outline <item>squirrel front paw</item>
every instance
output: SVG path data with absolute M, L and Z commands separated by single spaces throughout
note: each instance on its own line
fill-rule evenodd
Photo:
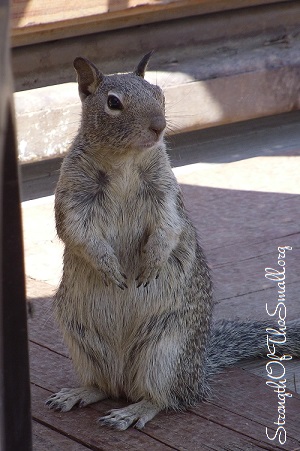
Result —
M 137 284 L 137 288 L 138 288 L 142 285 L 144 285 L 144 287 L 148 287 L 147 286 L 150 282 L 151 281 L 158 278 L 159 276 L 159 274 L 160 268 L 156 267 L 147 267 L 149 268 L 144 268 L 141 273 L 140 273 L 136 279 Z
M 100 262 L 100 269 L 104 276 L 104 282 L 107 287 L 110 281 L 116 285 L 123 290 L 128 287 L 125 281 L 127 280 L 126 275 L 122 272 L 120 264 L 117 258 L 113 255 L 106 254 L 101 257 Z
M 145 250 L 143 253 L 143 257 L 141 269 L 136 279 L 137 285 L 138 289 L 142 284 L 145 287 L 153 280 L 157 279 L 164 264 L 166 263 L 167 259 L 162 256 L 157 252 L 156 253 L 153 248 L 150 252 Z

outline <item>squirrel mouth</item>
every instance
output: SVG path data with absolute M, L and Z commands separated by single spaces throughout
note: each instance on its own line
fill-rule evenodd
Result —
M 157 141 L 154 141 L 146 143 L 143 144 L 142 147 L 147 149 L 152 147 L 156 145 L 158 143 L 158 139 Z
M 141 143 L 141 148 L 148 149 L 160 144 L 163 142 L 163 135 L 162 135 L 158 137 L 158 138 L 147 141 Z

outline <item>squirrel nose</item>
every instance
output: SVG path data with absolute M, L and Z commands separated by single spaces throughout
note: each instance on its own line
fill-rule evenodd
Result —
M 158 139 L 161 133 L 162 133 L 166 126 L 166 121 L 164 116 L 157 116 L 151 119 L 151 120 L 149 129 L 154 132 L 157 136 Z

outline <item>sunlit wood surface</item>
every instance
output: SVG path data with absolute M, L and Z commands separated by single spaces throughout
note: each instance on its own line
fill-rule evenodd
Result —
M 12 0 L 11 23 L 12 42 L 14 46 L 23 45 L 102 31 L 169 19 L 228 10 L 245 7 L 279 2 L 283 0 L 88 0 L 84 1 L 76 0 L 55 0 L 46 3 L 41 0 Z

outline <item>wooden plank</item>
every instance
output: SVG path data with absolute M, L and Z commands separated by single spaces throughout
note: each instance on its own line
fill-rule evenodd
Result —
M 284 378 L 286 379 L 286 384 L 288 391 L 292 391 L 296 393 L 299 398 L 300 394 L 300 359 L 294 359 L 286 363 L 285 368 L 285 374 Z M 239 366 L 245 370 L 250 372 L 265 379 L 267 378 L 266 365 L 267 361 L 258 359 L 253 361 L 240 362 Z
M 191 168 L 185 168 L 184 166 L 201 162 L 217 164 L 238 162 L 247 159 L 250 166 L 254 157 L 267 157 L 286 156 L 291 157 L 299 154 L 299 131 L 297 127 L 299 123 L 300 110 L 295 110 L 294 112 L 243 122 L 232 123 L 222 127 L 200 130 L 168 136 L 168 150 L 174 167 L 181 167 L 178 171 L 184 175 L 185 171 L 191 174 Z M 284 170 L 280 180 L 280 188 L 285 187 L 287 179 L 290 175 L 290 170 L 287 175 Z M 288 5 L 282 6 L 278 11 L 280 17 L 285 9 L 289 10 Z M 274 164 L 271 160 L 269 168 L 273 173 Z M 257 18 L 262 16 L 253 15 L 252 20 L 257 22 Z M 249 16 L 249 12 L 244 11 L 242 17 Z M 201 179 L 208 171 L 202 170 Z M 222 174 L 226 168 L 227 164 L 222 166 Z M 221 34 L 214 38 L 221 41 Z M 281 19 L 288 23 L 288 17 Z M 223 182 L 228 181 L 227 177 L 223 177 Z M 286 163 L 289 159 L 284 159 L 281 163 Z M 250 29 L 249 33 L 254 34 L 254 30 Z M 265 9 L 264 14 L 270 14 Z M 190 184 L 188 178 L 185 183 Z M 184 70 L 190 74 L 191 71 Z M 206 186 L 204 182 L 200 185 Z M 206 169 L 210 168 L 206 164 Z M 237 28 L 237 22 L 234 27 Z
M 52 305 L 52 298 L 39 298 L 31 301 L 31 304 L 33 312 L 32 317 L 28 319 L 29 329 L 29 339 L 33 342 L 39 344 L 67 357 L 68 355 L 68 351 L 63 341 L 62 334 L 53 318 Z
M 273 256 L 268 255 L 254 259 L 244 260 L 246 261 L 228 264 L 221 267 L 213 268 L 213 275 L 217 283 L 218 294 L 216 296 L 217 299 L 227 299 L 253 292 L 270 289 L 274 288 L 277 292 L 278 298 L 278 287 L 276 282 L 268 281 L 265 277 L 265 268 L 273 268 L 282 271 L 277 264 L 277 254 L 275 247 Z M 295 249 L 293 254 L 289 254 L 286 260 L 285 280 L 286 288 L 289 292 L 286 296 L 290 295 L 294 285 L 297 285 L 299 278 L 296 273 L 300 255 L 300 251 Z
M 30 356 L 31 378 L 32 383 L 51 391 L 56 392 L 65 387 L 78 387 L 79 384 L 75 372 L 73 368 L 71 359 L 56 353 L 35 343 L 30 343 Z
M 147 426 L 147 432 L 153 436 L 168 443 L 172 443 L 177 449 L 191 451 L 195 450 L 202 451 L 210 450 L 221 451 L 256 451 L 264 449 L 273 450 L 283 450 L 286 448 L 269 445 L 255 436 L 255 426 L 253 426 L 253 438 L 239 433 L 235 429 L 235 417 L 228 412 L 224 412 L 224 418 L 227 417 L 227 425 L 216 422 L 213 414 L 209 420 L 199 417 L 190 414 L 192 413 L 183 413 L 169 414 L 159 418 L 154 418 Z M 245 423 L 245 417 L 240 420 Z M 292 445 L 296 445 L 295 440 Z M 202 403 L 199 407 L 201 410 Z
M 276 287 L 278 291 L 277 284 L 273 282 L 273 286 L 265 277 L 265 268 L 273 268 L 282 271 L 277 264 L 277 253 L 275 247 L 273 256 L 268 255 L 246 260 L 242 262 L 235 262 L 219 267 L 213 269 L 213 274 L 221 288 L 222 293 L 221 295 L 222 299 L 230 298 L 235 296 L 239 296 L 252 291 L 257 291 L 269 288 Z M 299 280 L 299 276 L 295 273 L 297 270 L 297 262 L 299 262 L 300 255 L 300 251 L 296 249 L 288 255 L 286 261 L 286 270 L 285 274 L 287 287 L 290 287 Z
M 144 430 L 146 434 L 178 450 L 191 451 L 197 450 L 202 451 L 210 450 L 221 451 L 257 451 L 265 448 L 264 439 L 260 440 L 260 434 L 257 434 L 258 429 L 261 425 L 245 418 L 222 409 L 215 406 L 210 403 L 201 403 L 196 408 L 183 412 L 162 412 L 149 422 Z M 107 409 L 124 407 L 127 404 L 121 400 L 119 401 L 104 401 L 100 404 L 96 404 L 92 407 L 102 413 L 102 407 L 107 403 Z M 278 447 L 270 448 L 268 444 L 268 451 L 283 449 Z M 204 415 L 199 415 L 205 405 L 207 409 Z M 227 419 L 223 423 L 219 419 L 223 417 Z M 238 421 L 241 431 L 239 431 L 236 425 Z M 220 409 L 219 417 L 215 412 Z
M 219 451 L 238 451 L 242 450 L 255 451 L 265 449 L 256 439 L 249 438 L 233 430 L 211 420 L 208 420 L 192 414 L 189 411 L 184 413 L 169 413 L 153 419 L 146 427 L 146 432 L 152 436 L 180 450 L 194 451 L 206 451 L 210 450 Z
M 267 388 L 263 379 L 249 376 L 238 370 L 239 384 L 236 384 L 236 379 L 231 379 L 232 375 L 231 370 L 227 370 L 221 375 L 216 377 L 217 381 L 214 386 L 218 393 L 221 391 L 223 395 L 223 402 L 216 405 L 215 398 L 219 401 L 219 397 L 215 395 L 211 403 L 201 403 L 189 411 L 206 419 L 209 423 L 193 417 L 186 413 L 171 413 L 153 419 L 147 427 L 146 431 L 154 437 L 172 444 L 178 449 L 199 450 L 211 449 L 224 451 L 260 449 L 277 450 L 295 450 L 299 445 L 298 438 L 290 434 L 293 430 L 288 422 L 288 444 L 284 446 L 276 446 L 265 437 L 265 428 L 270 422 L 269 414 L 271 405 Z M 257 400 L 256 396 L 258 386 L 260 390 L 260 395 L 264 393 L 266 401 L 265 405 L 264 418 L 257 421 L 255 416 Z M 293 418 L 293 426 L 297 425 L 299 413 L 299 399 L 292 407 L 290 414 Z M 235 412 L 227 408 L 227 396 L 233 405 L 236 399 L 243 398 Z M 244 393 L 248 386 L 250 378 L 252 384 L 249 390 L 247 401 L 242 407 Z M 245 412 L 250 405 L 254 414 L 250 417 Z M 241 444 L 241 434 L 250 440 Z M 228 431 L 224 432 L 224 426 L 233 432 L 231 436 Z M 271 425 L 269 431 L 274 430 L 274 425 Z
M 262 425 L 257 422 L 253 420 L 245 420 L 245 417 L 226 410 L 223 405 L 222 408 L 215 406 L 210 403 L 203 403 L 196 407 L 189 410 L 197 415 L 215 423 L 220 424 L 244 435 L 252 439 L 254 439 L 254 443 L 264 444 L 264 446 L 270 446 L 270 443 L 267 438 L 265 433 L 265 429 Z M 274 449 L 286 449 L 284 448 L 275 446 Z M 273 429 L 274 432 L 277 429 Z
M 209 250 L 229 246 L 238 253 L 237 245 L 241 246 L 247 243 L 256 243 L 278 239 L 282 236 L 284 240 L 283 245 L 295 234 L 299 233 L 298 221 L 300 209 L 300 196 L 298 195 L 252 191 L 246 191 L 235 189 L 211 188 L 204 186 L 181 185 L 187 209 L 193 222 L 198 230 L 202 242 L 205 248 Z M 201 173 L 198 173 L 198 183 L 201 183 Z M 232 174 L 235 166 L 232 166 Z M 181 177 L 178 177 L 181 184 Z
M 124 433 L 106 428 L 100 427 L 96 420 L 99 418 L 99 411 L 89 407 L 82 409 L 75 409 L 66 413 L 54 412 L 45 407 L 44 402 L 50 393 L 42 388 L 32 385 L 32 402 L 33 418 L 48 425 L 59 433 L 67 435 L 73 440 L 78 441 L 94 450 L 109 451 L 115 450 L 122 451 L 150 449 L 152 451 L 167 451 L 175 448 L 163 444 L 158 441 L 135 429 L 130 429 Z M 107 408 L 107 404 L 100 409 L 102 416 Z
M 28 320 L 29 339 L 33 342 L 37 343 L 65 356 L 68 356 L 68 352 L 63 340 L 62 334 L 55 320 L 52 306 L 53 296 L 55 290 L 53 286 L 41 281 L 39 281 L 27 278 L 27 297 L 29 302 L 30 302 L 32 313 Z
M 272 289 L 265 289 L 258 291 L 254 291 L 230 298 L 222 299 L 222 285 L 219 285 L 215 293 L 215 297 L 218 298 L 218 302 L 214 310 L 214 315 L 215 319 L 231 319 L 238 318 L 256 320 L 269 320 L 273 319 L 266 314 L 266 302 L 269 306 L 273 306 L 273 310 L 269 309 L 273 312 L 277 304 L 278 294 L 276 288 Z M 286 299 L 287 317 L 287 321 L 294 319 L 299 319 L 300 315 L 300 307 L 299 298 L 300 282 L 289 284 Z
M 235 317 L 269 320 L 265 308 L 266 302 L 270 305 L 275 302 L 278 296 L 276 283 L 265 279 L 265 267 L 278 268 L 278 246 L 290 245 L 294 249 L 286 252 L 286 273 L 287 295 L 286 301 L 288 314 L 288 319 L 298 318 L 300 314 L 299 293 L 299 281 L 300 237 L 298 224 L 300 219 L 298 204 L 300 200 L 300 196 L 274 193 L 268 193 L 228 190 L 186 185 L 182 185 L 188 211 L 199 232 L 200 238 L 204 245 L 212 271 L 212 275 L 215 286 L 215 300 L 220 303 L 216 306 L 215 317 L 231 319 Z
M 102 31 L 169 19 L 189 16 L 197 14 L 204 14 L 278 2 L 283 0 L 159 0 L 130 0 L 124 3 L 117 0 L 104 1 L 88 0 L 83 4 L 78 0 L 73 1 L 67 0 L 62 3 L 56 0 L 49 3 L 45 10 L 42 0 L 13 0 L 11 16 L 12 30 L 12 41 L 14 46 L 31 44 L 37 42 L 93 33 Z
M 33 433 L 33 451 L 59 451 L 57 450 L 66 451 L 86 451 L 91 449 L 87 447 L 82 445 L 63 435 L 36 421 L 33 421 L 32 425 Z
M 211 263 L 211 267 L 215 268 L 219 268 L 232 263 L 238 263 L 242 265 L 244 261 L 251 259 L 256 259 L 262 257 L 268 257 L 268 266 L 277 265 L 278 247 L 280 247 L 286 243 L 290 243 L 295 252 L 287 252 L 288 258 L 288 263 L 294 276 L 297 270 L 293 262 L 298 258 L 294 256 L 299 252 L 300 240 L 300 233 L 295 233 L 295 234 L 272 239 L 266 239 L 250 242 L 252 243 L 246 242 L 239 246 L 227 245 L 225 242 L 222 246 L 212 249 L 208 249 L 207 252 Z M 268 282 L 266 278 L 266 283 Z
M 262 379 L 257 380 L 256 376 L 248 376 L 245 371 L 239 370 L 234 380 L 231 370 L 217 377 L 217 401 L 213 399 L 213 404 L 200 404 L 190 413 L 162 413 L 148 424 L 144 432 L 156 440 L 176 449 L 195 450 L 212 450 L 220 451 L 240 449 L 247 450 L 257 450 L 264 449 L 262 432 L 270 420 L 265 410 L 271 411 L 268 392 Z M 102 415 L 110 408 L 122 407 L 125 403 L 117 401 L 107 401 L 95 404 L 87 409 L 77 409 L 68 413 L 49 412 L 43 405 L 48 393 L 37 386 L 42 387 L 48 390 L 55 391 L 67 385 L 76 386 L 71 360 L 33 344 L 31 361 L 33 389 L 33 413 L 35 418 L 42 420 L 56 429 L 82 440 L 89 446 L 97 446 L 98 439 L 104 441 L 104 449 L 109 449 L 113 435 L 101 437 L 104 430 L 98 431 L 96 421 L 97 417 Z M 290 443 L 295 447 L 295 431 L 289 422 Z M 289 406 L 290 414 L 294 416 L 300 406 L 300 400 L 298 404 Z M 247 394 L 247 413 L 241 406 Z M 256 392 L 260 390 L 259 394 L 264 396 L 257 405 Z M 233 410 L 237 399 L 242 401 L 237 403 L 237 408 Z M 245 393 L 244 384 L 248 387 L 249 392 Z M 76 432 L 71 428 L 76 423 Z M 268 447 L 275 450 L 284 448 Z M 220 392 L 223 397 L 220 404 Z M 225 408 L 225 413 L 219 410 Z M 234 399 L 231 398 L 234 391 Z M 89 435 L 93 436 L 92 440 Z
M 273 422 L 277 421 L 278 415 L 277 409 L 278 403 L 277 394 L 273 392 L 272 388 L 268 387 L 263 379 L 238 368 L 232 368 L 215 376 L 214 387 L 214 397 L 211 401 L 213 404 L 236 414 L 242 414 L 246 418 L 250 420 L 254 420 L 262 425 L 262 427 L 274 428 Z M 286 400 L 286 425 L 287 435 L 293 446 L 300 444 L 300 431 L 299 427 L 300 415 L 300 398 L 296 393 L 293 397 Z M 293 449 L 292 447 L 287 449 Z
M 257 451 L 262 449 L 257 442 L 220 425 L 188 413 L 161 413 L 147 425 L 143 432 L 130 429 L 125 433 L 110 430 L 106 428 L 102 428 L 97 425 L 97 418 L 102 415 L 109 409 L 124 406 L 124 402 L 112 401 L 101 402 L 87 408 L 74 410 L 64 413 L 50 411 L 42 404 L 50 393 L 33 384 L 32 393 L 33 417 L 48 424 L 56 430 L 66 434 L 74 439 L 82 441 L 85 445 L 105 450 L 114 449 L 122 450 L 127 449 L 144 449 L 148 446 L 154 450 L 176 449 L 181 450 L 207 450 L 223 451 L 227 449 L 231 451 L 242 449 L 252 451 Z M 228 443 L 228 448 L 224 447 L 224 443 Z M 98 448 L 100 442 L 102 448 Z

